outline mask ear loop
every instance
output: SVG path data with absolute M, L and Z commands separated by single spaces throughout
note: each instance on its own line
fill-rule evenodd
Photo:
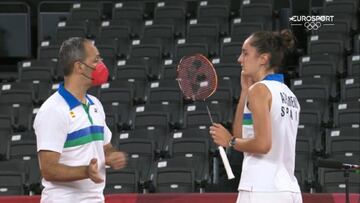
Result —
M 94 71 L 95 70 L 97 69 L 95 68 L 94 68 L 88 65 L 87 64 L 80 61 L 78 61 L 79 63 L 84 65 L 88 68 L 89 68 Z M 94 79 L 88 76 L 83 73 L 82 74 L 83 76 L 88 79 L 93 81 Z
M 78 62 L 84 65 L 88 68 L 93 69 L 91 70 L 96 70 L 96 68 L 92 67 L 87 64 L 80 61 Z

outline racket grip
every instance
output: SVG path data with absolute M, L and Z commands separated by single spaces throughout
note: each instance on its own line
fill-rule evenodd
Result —
M 223 147 L 219 146 L 218 149 L 220 153 L 221 158 L 225 168 L 227 175 L 227 176 L 229 180 L 235 178 L 235 177 L 230 166 L 230 164 L 227 157 L 226 153 Z

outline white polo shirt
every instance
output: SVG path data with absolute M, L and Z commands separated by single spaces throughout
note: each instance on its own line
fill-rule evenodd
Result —
M 87 166 L 92 158 L 97 158 L 100 173 L 104 180 L 104 183 L 96 184 L 89 179 L 67 182 L 51 182 L 43 179 L 42 183 L 45 188 L 42 192 L 41 202 L 51 203 L 60 202 L 64 203 L 71 202 L 104 202 L 103 190 L 105 186 L 105 158 L 103 146 L 111 142 L 111 132 L 107 126 L 105 120 L 105 114 L 102 106 L 98 99 L 90 95 L 86 95 L 88 106 L 88 113 L 83 105 L 69 92 L 64 87 L 62 83 L 57 91 L 46 100 L 40 108 L 37 114 L 33 125 L 37 139 L 37 151 L 46 150 L 61 153 L 59 163 L 69 166 Z

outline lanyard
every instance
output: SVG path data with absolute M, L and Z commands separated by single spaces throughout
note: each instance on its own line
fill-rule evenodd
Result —
M 93 124 L 93 121 L 89 112 L 90 107 L 89 103 L 88 105 L 84 104 L 82 104 L 83 108 L 85 111 L 91 124 Z

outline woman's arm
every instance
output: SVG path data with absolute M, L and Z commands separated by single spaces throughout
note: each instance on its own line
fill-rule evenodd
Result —
M 253 82 L 252 80 L 249 76 L 245 76 L 242 71 L 241 74 L 241 93 L 239 101 L 237 105 L 235 116 L 233 123 L 232 130 L 233 128 L 232 135 L 235 137 L 242 138 L 242 132 L 243 118 L 243 114 L 247 96 L 248 96 L 248 92 L 251 85 L 253 85 Z
M 265 85 L 259 83 L 254 86 L 249 90 L 248 97 L 249 107 L 252 112 L 253 123 L 254 133 L 254 137 L 246 139 L 241 138 L 237 138 L 234 147 L 235 150 L 251 153 L 262 154 L 266 154 L 271 148 L 271 120 L 270 116 L 271 98 L 271 94 Z M 216 144 L 226 147 L 228 147 L 231 139 L 231 135 L 221 124 L 215 124 L 211 127 L 210 131 Z

